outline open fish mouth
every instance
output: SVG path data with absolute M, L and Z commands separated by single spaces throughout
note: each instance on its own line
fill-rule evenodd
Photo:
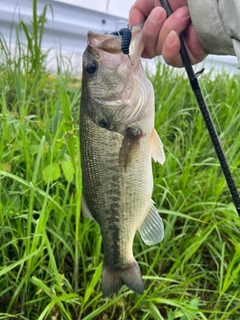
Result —
M 93 49 L 97 51 L 101 58 L 102 63 L 104 64 L 104 61 L 108 61 L 108 65 L 104 66 L 112 69 L 110 64 L 109 66 L 109 61 L 113 60 L 119 64 L 128 60 L 130 65 L 135 69 L 135 68 L 139 63 L 140 58 L 142 53 L 144 49 L 144 44 L 142 38 L 142 29 L 143 25 L 142 23 L 132 28 L 131 33 L 132 31 L 132 36 L 131 41 L 129 45 L 129 56 L 123 52 L 122 47 L 122 41 L 124 41 L 121 35 L 109 34 L 110 35 L 95 33 L 91 31 L 88 32 L 88 46 Z M 116 67 L 116 65 L 113 66 Z

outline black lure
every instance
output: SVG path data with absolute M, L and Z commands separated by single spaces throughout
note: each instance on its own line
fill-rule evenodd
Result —
M 128 55 L 129 53 L 129 48 L 132 36 L 132 32 L 128 28 L 124 28 L 120 30 L 119 33 L 122 37 L 122 41 L 121 48 L 123 53 Z
M 129 47 L 131 42 L 132 34 L 131 30 L 127 28 L 123 28 L 110 34 L 115 35 L 120 35 L 122 38 L 121 49 L 123 53 L 129 55 Z

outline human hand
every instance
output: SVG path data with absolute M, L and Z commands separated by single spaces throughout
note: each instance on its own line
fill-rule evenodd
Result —
M 167 18 L 166 12 L 160 5 L 160 0 L 136 0 L 129 12 L 129 25 L 133 26 L 145 20 L 146 20 L 143 28 L 143 40 L 145 44 L 145 48 L 141 57 L 148 58 L 152 58 L 158 55 L 162 55 L 165 61 L 170 65 L 176 67 L 182 67 L 182 62 L 179 51 L 180 51 L 180 42 L 179 35 L 182 34 L 192 65 L 195 64 L 203 60 L 207 55 L 198 39 L 190 18 L 189 12 L 187 4 L 187 0 L 169 0 L 169 3 L 173 11 L 173 14 Z

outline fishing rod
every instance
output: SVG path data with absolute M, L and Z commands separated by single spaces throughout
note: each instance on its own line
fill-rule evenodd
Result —
M 221 144 L 215 127 L 210 113 L 204 98 L 197 78 L 204 70 L 203 69 L 195 74 L 190 61 L 182 36 L 180 34 L 180 40 L 181 46 L 180 51 L 180 55 L 191 85 L 193 91 L 204 120 L 214 147 L 229 189 L 238 214 L 240 215 L 240 197 L 235 183 L 233 178 Z M 168 18 L 173 12 L 167 0 L 160 0 L 160 4 L 166 11 Z

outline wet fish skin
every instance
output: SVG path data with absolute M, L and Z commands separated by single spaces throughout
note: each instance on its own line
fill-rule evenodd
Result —
M 80 119 L 81 162 L 83 183 L 82 208 L 83 216 L 93 219 L 100 225 L 104 249 L 104 256 L 102 278 L 102 288 L 104 296 L 110 296 L 118 290 L 125 284 L 136 293 L 142 294 L 144 290 L 140 269 L 132 254 L 132 247 L 136 231 L 139 230 L 144 241 L 148 244 L 156 243 L 162 240 L 164 234 L 162 221 L 151 199 L 153 184 L 151 157 L 162 163 L 165 159 L 161 141 L 158 137 L 154 128 L 154 96 L 152 86 L 141 67 L 140 58 L 143 47 L 141 36 L 141 27 L 137 26 L 133 31 L 133 40 L 130 46 L 130 53 L 133 63 L 133 67 L 128 58 L 121 51 L 121 42 L 117 36 L 101 35 L 92 33 L 88 34 L 89 43 L 84 53 L 83 60 L 82 94 L 81 98 Z M 97 65 L 96 72 L 88 73 L 95 70 L 93 62 Z

